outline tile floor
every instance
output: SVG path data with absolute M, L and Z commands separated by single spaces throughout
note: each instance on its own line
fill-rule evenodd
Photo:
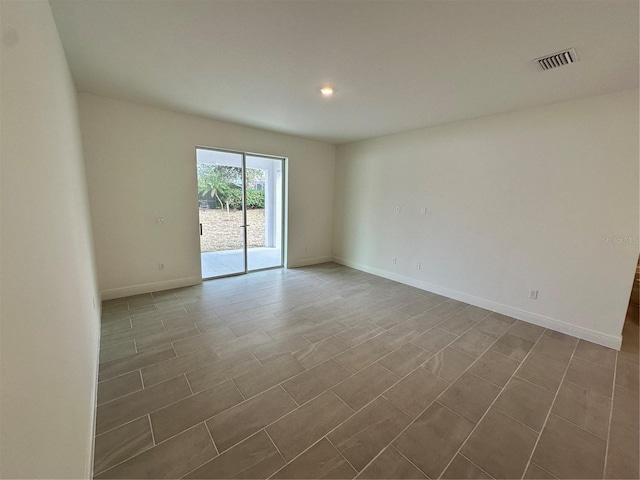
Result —
M 273 270 L 207 282 L 200 286 L 104 302 L 94 466 L 95 478 L 619 478 L 638 478 L 638 336 L 637 309 L 625 326 L 624 348 L 619 352 L 440 296 L 334 264 L 292 270 Z

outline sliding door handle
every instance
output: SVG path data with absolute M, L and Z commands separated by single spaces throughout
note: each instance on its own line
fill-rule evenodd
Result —
M 204 235 L 203 234 L 203 224 L 201 223 L 199 224 L 200 236 Z

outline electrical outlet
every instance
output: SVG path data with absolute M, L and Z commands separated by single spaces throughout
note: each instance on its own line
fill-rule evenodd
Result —
M 165 267 L 166 266 L 162 263 L 159 263 L 158 266 L 158 270 L 160 271 L 164 271 Z
M 419 260 L 416 264 L 416 270 L 420 270 L 421 268 L 421 263 Z
M 528 297 L 531 299 L 537 299 L 538 297 L 538 290 L 535 290 L 531 289 L 530 288 Z
M 156 216 L 155 219 L 156 223 L 159 224 L 164 224 L 165 222 L 165 221 L 164 217 L 160 216 Z
M 393 257 L 395 258 L 392 258 L 392 262 L 395 266 L 397 263 L 397 258 Z
M 399 206 L 397 206 L 395 210 L 396 212 L 396 214 L 400 214 L 401 210 L 401 207 Z
M 421 215 L 427 215 L 427 209 L 426 207 L 422 207 L 421 210 Z

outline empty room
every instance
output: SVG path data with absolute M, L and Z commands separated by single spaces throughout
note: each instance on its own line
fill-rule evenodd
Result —
M 639 0 L 1 0 L 0 5 L 0 383 L 0 478 L 491 479 L 640 479 L 638 278 L 640 246 Z

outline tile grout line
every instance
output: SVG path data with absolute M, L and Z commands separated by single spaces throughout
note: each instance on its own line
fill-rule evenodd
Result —
M 494 477 L 485 470 L 470 459 L 462 453 L 460 453 L 458 454 L 466 460 L 491 478 L 495 479 L 495 477 Z
M 282 383 L 278 385 L 276 386 L 278 386 L 282 389 L 287 396 L 297 405 L 296 409 L 302 406 L 298 403 L 287 391 L 284 387 Z M 314 398 L 316 398 L 315 396 Z
M 213 445 L 216 452 L 216 457 L 220 455 L 220 451 L 217 445 L 207 424 L 205 420 L 201 423 L 205 426 L 205 430 L 206 429 L 210 439 L 211 439 Z
M 456 456 L 461 453 L 462 450 L 478 427 L 487 415 L 504 391 L 506 387 L 527 359 L 546 331 L 545 328 L 533 344 L 514 372 L 511 375 L 508 380 L 477 422 L 476 422 L 471 430 L 455 453 L 439 475 L 438 478 L 441 478 L 442 476 L 453 462 Z M 517 323 L 515 321 L 503 335 L 506 335 Z M 529 465 L 527 463 L 524 470 L 523 475 Z M 468 367 L 467 371 L 472 367 L 475 362 Z M 493 346 L 499 339 L 496 339 Z
M 388 449 L 392 449 L 394 450 L 408 462 L 428 479 L 430 478 L 426 473 L 413 462 L 391 444 L 388 444 L 380 453 Z
M 604 479 L 606 476 L 609 448 L 610 448 L 611 428 L 613 413 L 616 385 L 616 379 L 618 367 L 618 352 L 617 350 L 615 356 L 616 358 L 614 372 L 612 388 L 611 405 L 609 414 L 609 418 L 607 434 L 605 451 L 605 455 L 603 469 L 603 473 L 602 478 Z
M 554 406 L 557 398 L 561 389 L 570 366 L 573 359 L 579 342 L 576 342 L 573 348 L 571 356 L 566 366 L 561 380 L 557 390 L 555 394 L 542 426 L 539 434 L 534 445 L 525 468 L 522 479 L 526 473 L 526 472 L 533 460 L 532 460 L 545 428 Z
M 272 438 L 270 434 L 267 432 L 266 427 L 263 427 L 262 429 L 257 432 L 256 433 L 256 434 L 260 432 L 260 431 L 264 431 L 269 440 L 276 450 L 282 459 L 284 463 L 284 464 L 281 468 L 277 470 L 267 478 L 270 478 L 289 464 L 280 450 L 276 443 Z M 246 438 L 249 438 L 254 435 L 250 435 L 250 436 Z M 227 451 L 229 450 L 228 448 Z

